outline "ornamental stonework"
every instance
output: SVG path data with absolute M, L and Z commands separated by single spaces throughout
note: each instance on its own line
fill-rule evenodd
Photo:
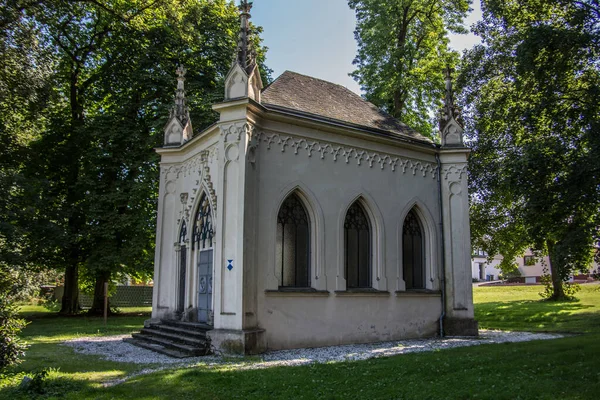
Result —
M 424 177 L 428 176 L 435 179 L 437 168 L 435 164 L 426 162 L 368 150 L 354 147 L 343 146 L 330 143 L 315 141 L 274 133 L 259 132 L 254 135 L 257 137 L 257 143 L 264 143 L 269 151 L 276 146 L 281 152 L 293 151 L 295 155 L 302 153 L 310 157 L 317 156 L 323 159 L 329 159 L 335 162 L 342 161 L 347 164 L 351 162 L 356 162 L 358 166 L 366 166 L 370 168 L 376 167 L 382 170 L 388 169 L 393 172 L 400 171 L 403 173 L 410 172 L 414 175 L 418 174 Z

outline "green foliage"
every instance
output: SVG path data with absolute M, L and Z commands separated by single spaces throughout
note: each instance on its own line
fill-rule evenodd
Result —
M 188 71 L 186 86 L 192 121 L 196 129 L 210 125 L 217 117 L 210 104 L 222 100 L 224 80 L 236 46 L 239 23 L 237 6 L 225 0 L 118 0 L 102 1 L 59 0 L 50 2 L 6 0 L 0 16 L 0 23 L 4 29 L 0 44 L 8 50 L 0 58 L 16 68 L 3 70 L 0 103 L 0 135 L 9 139 L 9 149 L 0 149 L 0 162 L 9 168 L 0 170 L 0 189 L 9 196 L 0 198 L 0 260 L 65 271 L 65 295 L 62 306 L 65 313 L 77 313 L 78 282 L 81 277 L 86 286 L 102 287 L 102 282 L 128 275 L 145 280 L 152 275 L 158 178 L 158 158 L 153 149 L 162 144 L 162 129 L 167 120 L 176 86 L 175 71 L 177 64 L 184 64 Z M 260 37 L 255 35 L 258 59 L 265 82 L 270 80 L 270 70 L 264 68 L 265 48 L 260 46 Z M 253 26 L 254 31 L 260 33 L 262 28 Z
M 45 380 L 49 374 L 49 368 L 44 368 L 40 370 L 32 373 L 33 377 L 27 384 L 20 388 L 21 390 L 26 391 L 28 394 L 35 395 L 45 394 Z
M 576 270 L 587 270 L 591 260 L 593 245 L 600 235 L 600 160 L 598 156 L 600 149 L 600 71 L 599 67 L 600 41 L 600 7 L 593 1 L 540 0 L 528 2 L 491 0 L 482 2 L 483 20 L 477 24 L 475 31 L 484 41 L 464 55 L 459 83 L 462 88 L 462 104 L 466 104 L 467 130 L 473 151 L 470 161 L 471 223 L 473 245 L 492 254 L 502 254 L 505 259 L 513 259 L 528 247 L 549 256 L 554 298 L 563 298 L 562 283 Z
M 13 273 L 7 267 L 0 264 L 0 372 L 4 372 L 7 368 L 20 362 L 27 347 L 19 338 L 18 336 L 21 331 L 27 324 L 23 319 L 18 318 L 18 307 L 15 305 L 14 298 L 18 291 L 18 283 Z
M 553 300 L 555 291 L 554 286 L 551 275 L 547 273 L 547 269 L 541 277 L 541 282 L 544 286 L 544 290 L 538 294 L 545 300 Z M 581 285 L 567 281 L 562 281 L 562 290 L 564 294 L 564 300 L 576 300 L 575 296 L 581 289 Z
M 358 45 L 358 53 L 354 61 L 357 69 L 351 74 L 365 92 L 367 99 L 426 136 L 431 137 L 436 126 L 431 116 L 441 105 L 441 100 L 444 96 L 444 88 L 443 71 L 447 64 L 453 66 L 458 62 L 459 54 L 449 48 L 448 32 L 466 33 L 462 23 L 468 11 L 471 0 L 349 0 L 348 4 L 356 12 L 357 24 L 355 35 Z
M 513 262 L 511 263 L 505 263 L 507 264 L 501 263 L 499 266 L 500 270 L 502 271 L 502 275 L 503 279 L 508 279 L 509 281 L 514 278 L 517 278 L 521 277 L 521 273 L 519 269 L 518 270 L 518 265 Z

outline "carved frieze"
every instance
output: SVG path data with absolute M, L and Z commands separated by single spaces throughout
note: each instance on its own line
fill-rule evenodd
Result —
M 191 193 L 188 201 L 186 200 L 184 207 L 186 220 L 189 215 L 189 212 L 194 203 L 195 196 L 200 189 L 200 182 L 204 182 L 204 185 L 212 202 L 213 212 L 216 213 L 217 209 L 217 198 L 212 181 L 209 164 L 217 158 L 217 146 L 213 145 L 195 155 L 191 158 L 180 164 L 166 165 L 161 166 L 161 174 L 166 177 L 169 174 L 173 174 L 176 179 L 189 176 L 194 176 L 198 177 L 191 189 Z M 180 212 L 180 217 L 182 216 L 183 212 Z
M 433 163 L 426 162 L 407 158 L 403 158 L 396 156 L 353 147 L 315 141 L 273 133 L 259 132 L 254 135 L 257 138 L 256 143 L 264 143 L 269 151 L 276 145 L 281 152 L 292 150 L 295 154 L 299 154 L 301 150 L 309 157 L 316 155 L 323 159 L 329 158 L 334 162 L 341 160 L 346 163 L 355 162 L 360 166 L 366 166 L 370 168 L 378 167 L 382 170 L 388 168 L 392 171 L 411 172 L 414 176 L 418 173 L 424 177 L 428 176 L 432 178 L 436 178 L 437 166 Z
M 442 171 L 442 175 L 445 180 L 454 181 L 461 181 L 463 177 L 467 177 L 467 164 L 462 163 L 460 164 L 447 164 L 443 166 Z
M 255 132 L 255 128 L 251 123 L 245 122 L 247 123 L 236 123 L 228 125 L 220 125 L 221 134 L 224 138 L 224 143 L 231 142 L 238 142 L 241 140 L 242 134 L 248 135 L 248 140 L 249 142 Z

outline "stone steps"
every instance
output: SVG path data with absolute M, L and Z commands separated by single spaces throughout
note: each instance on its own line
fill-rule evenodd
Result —
M 149 326 L 144 328 L 138 333 L 134 333 L 130 339 L 125 339 L 126 342 L 134 345 L 176 358 L 181 358 L 199 356 L 210 354 L 210 342 L 205 333 L 213 328 L 208 325 L 199 323 L 163 320 L 159 323 L 154 323 Z

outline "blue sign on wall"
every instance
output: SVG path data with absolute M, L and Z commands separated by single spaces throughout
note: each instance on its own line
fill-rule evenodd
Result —
M 232 266 L 233 260 L 227 260 L 228 263 L 227 268 L 230 272 L 233 268 L 233 264 Z

